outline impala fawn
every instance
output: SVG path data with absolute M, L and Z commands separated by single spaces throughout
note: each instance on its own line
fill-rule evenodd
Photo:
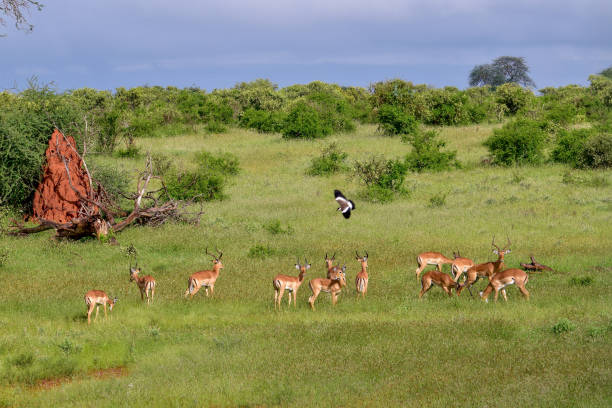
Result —
M 146 295 L 148 306 L 153 300 L 155 291 L 156 283 L 155 279 L 151 276 L 147 275 L 140 277 L 139 274 L 141 270 L 136 262 L 136 266 L 134 269 L 130 264 L 130 282 L 135 281 L 140 291 L 141 299 L 144 300 L 144 296 Z
M 300 266 L 299 259 L 295 266 L 300 271 L 298 277 L 279 274 L 273 280 L 273 286 L 275 291 L 274 298 L 275 310 L 277 306 L 280 310 L 283 295 L 285 290 L 288 291 L 288 307 L 291 303 L 291 297 L 293 293 L 293 299 L 294 307 L 296 307 L 296 302 L 297 292 L 303 281 L 305 273 L 311 266 L 305 257 L 305 264 Z
M 329 278 L 316 278 L 310 281 L 309 284 L 312 293 L 308 301 L 312 309 L 315 310 L 314 303 L 321 291 L 331 293 L 332 301 L 332 305 L 336 305 L 338 293 L 340 294 L 342 287 L 346 286 L 346 264 L 341 269 L 330 273 L 331 277 Z
M 94 307 L 96 308 L 96 314 L 94 320 L 95 322 L 97 319 L 100 305 L 104 305 L 105 320 L 107 317 L 107 304 L 109 305 L 111 313 L 114 306 L 118 299 L 117 298 L 111 299 L 109 297 L 104 291 L 98 290 L 90 290 L 85 294 L 84 298 L 87 308 L 87 316 L 88 324 L 92 323 L 90 317 L 93 311 Z
M 441 287 L 451 298 L 452 296 L 452 290 L 454 287 L 456 291 L 459 288 L 460 284 L 456 282 L 447 274 L 436 270 L 432 270 L 424 274 L 421 280 L 422 288 L 419 294 L 419 299 L 423 298 L 422 297 L 434 284 Z
M 361 257 L 356 250 L 356 258 L 361 264 L 361 270 L 356 276 L 356 280 L 355 280 L 357 295 L 358 297 L 361 293 L 362 298 L 366 297 L 368 286 L 368 281 L 369 279 L 367 271 L 368 265 L 367 261 L 368 257 L 368 254 L 366 250 L 365 256 Z
M 199 291 L 201 287 L 205 287 L 206 295 L 208 297 L 210 288 L 210 296 L 214 295 L 214 287 L 216 280 L 219 276 L 219 272 L 223 267 L 221 260 L 223 253 L 218 251 L 220 255 L 216 256 L 208 253 L 206 247 L 206 254 L 213 258 L 213 270 L 206 270 L 197 272 L 191 275 L 188 280 L 188 287 L 183 297 L 190 295 L 190 300 Z

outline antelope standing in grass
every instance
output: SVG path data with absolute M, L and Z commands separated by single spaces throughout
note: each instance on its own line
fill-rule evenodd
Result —
M 205 287 L 206 295 L 208 297 L 210 288 L 210 296 L 214 295 L 214 286 L 219 274 L 219 272 L 223 267 L 221 260 L 223 253 L 218 251 L 220 253 L 216 256 L 208 253 L 206 247 L 206 254 L 213 258 L 213 270 L 206 270 L 197 272 L 191 275 L 188 280 L 188 287 L 183 297 L 190 295 L 190 299 L 203 287 Z
M 288 292 L 288 307 L 291 303 L 291 297 L 293 293 L 293 299 L 294 307 L 296 307 L 296 302 L 297 292 L 303 281 L 305 273 L 311 266 L 305 257 L 305 265 L 300 265 L 298 257 L 298 261 L 295 266 L 300 272 L 297 277 L 280 274 L 273 279 L 273 286 L 275 291 L 274 298 L 275 310 L 277 306 L 280 310 L 283 294 L 286 289 Z
M 500 289 L 505 301 L 507 301 L 507 295 L 506 297 L 505 287 L 514 284 L 528 301 L 530 295 L 525 286 L 529 277 L 527 273 L 520 269 L 512 268 L 496 273 L 491 277 L 488 285 L 484 291 L 480 293 L 481 299 L 488 303 L 488 297 L 492 291 L 495 291 L 494 300 L 497 301 Z
M 453 261 L 442 254 L 438 252 L 425 252 L 417 255 L 417 261 L 418 267 L 416 270 L 416 277 L 418 281 L 421 272 L 429 265 L 436 265 L 437 270 L 440 272 L 442 271 L 442 264 L 452 264 Z
M 421 280 L 422 289 L 419 294 L 419 299 L 423 298 L 422 297 L 434 284 L 441 287 L 451 298 L 452 296 L 452 289 L 458 290 L 460 285 L 456 282 L 447 274 L 436 270 L 432 270 L 424 274 Z
M 457 253 L 453 252 L 454 259 L 451 265 L 451 270 L 454 277 L 453 279 L 456 283 L 463 273 L 467 272 L 470 267 L 474 266 L 473 260 L 466 258 L 462 258 L 458 250 Z
M 504 269 L 505 266 L 504 261 L 504 256 L 511 252 L 510 247 L 511 243 L 509 239 L 507 245 L 501 250 L 494 242 L 494 235 L 491 245 L 496 249 L 493 249 L 493 253 L 498 255 L 498 259 L 493 262 L 487 262 L 473 266 L 466 271 L 467 280 L 465 281 L 457 291 L 458 296 L 465 287 L 467 287 L 471 295 L 471 286 L 481 278 L 485 277 L 490 279 L 494 274 Z
M 357 296 L 361 295 L 364 299 L 367 292 L 368 286 L 368 281 L 369 279 L 367 271 L 368 263 L 367 264 L 368 254 L 366 250 L 365 256 L 361 257 L 356 250 L 356 258 L 361 264 L 361 270 L 356 276 L 356 281 L 355 279 L 356 286 Z
M 147 299 L 147 304 L 153 301 L 155 291 L 156 281 L 152 276 L 148 275 L 143 276 L 139 276 L 141 270 L 136 262 L 136 266 L 134 269 L 130 264 L 130 282 L 135 281 L 140 291 L 141 295 L 141 299 L 144 300 L 145 294 Z
M 338 293 L 340 294 L 342 287 L 346 286 L 346 264 L 341 269 L 331 272 L 331 278 L 316 278 L 310 281 L 309 284 L 312 293 L 308 301 L 312 309 L 315 310 L 314 303 L 321 291 L 331 293 L 332 301 L 332 305 L 336 305 Z
M 327 270 L 327 278 L 329 279 L 334 272 L 340 271 L 341 268 L 338 266 L 334 266 L 333 263 L 335 260 L 335 252 L 330 259 L 330 256 L 329 258 L 327 252 L 325 255 L 325 262 Z
M 87 308 L 87 314 L 88 324 L 92 323 L 90 317 L 93 311 L 94 307 L 96 308 L 96 313 L 94 321 L 96 321 L 98 316 L 99 308 L 100 304 L 104 306 L 105 320 L 107 317 L 107 304 L 109 305 L 111 313 L 114 306 L 117 301 L 117 298 L 111 299 L 109 297 L 104 291 L 98 290 L 90 290 L 85 294 L 84 298 Z

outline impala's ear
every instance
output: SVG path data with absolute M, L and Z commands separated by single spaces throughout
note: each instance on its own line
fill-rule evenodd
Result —
M 298 269 L 300 269 L 300 265 L 299 264 L 295 264 L 296 269 L 300 270 Z
M 494 248 L 493 253 L 498 255 L 499 253 L 497 249 L 495 249 Z
M 306 269 L 308 269 L 312 266 L 309 264 L 308 264 L 306 265 Z
M 511 252 L 512 251 L 509 249 L 504 252 L 507 254 Z

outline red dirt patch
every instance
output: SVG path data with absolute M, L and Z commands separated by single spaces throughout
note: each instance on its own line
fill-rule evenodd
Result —
M 42 180 L 35 192 L 33 202 L 33 217 L 46 219 L 60 223 L 65 223 L 77 217 L 81 206 L 78 194 L 71 188 L 62 155 L 66 160 L 70 172 L 72 184 L 83 196 L 87 196 L 90 189 L 89 181 L 86 173 L 83 168 L 83 162 L 75 151 L 76 143 L 71 136 L 65 136 L 56 128 L 51 137 L 45 154 L 47 160 Z
M 117 378 L 129 375 L 126 367 L 110 367 L 112 368 L 92 370 L 87 373 L 86 376 L 80 377 L 68 377 L 45 379 L 38 382 L 34 388 L 38 390 L 48 390 L 69 383 L 83 381 L 81 380 L 92 378 L 98 380 L 103 380 L 111 378 Z

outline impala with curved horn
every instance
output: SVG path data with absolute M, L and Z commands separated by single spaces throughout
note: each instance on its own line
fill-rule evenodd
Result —
M 527 273 L 520 269 L 512 268 L 496 273 L 491 277 L 488 285 L 484 291 L 480 293 L 481 299 L 488 303 L 488 297 L 492 291 L 495 291 L 494 300 L 497 301 L 500 289 L 505 301 L 507 301 L 505 287 L 510 285 L 515 284 L 524 297 L 528 300 L 530 295 L 525 286 L 529 277 Z
M 130 262 L 130 282 L 135 281 L 140 291 L 141 295 L 141 299 L 144 300 L 145 294 L 147 299 L 147 304 L 153 301 L 155 291 L 156 283 L 155 279 L 151 275 L 139 276 L 142 268 L 139 268 L 137 262 L 135 268 L 132 267 Z
M 332 305 L 336 305 L 338 293 L 340 294 L 342 287 L 346 286 L 346 264 L 341 269 L 335 270 L 331 272 L 331 278 L 316 278 L 310 281 L 309 284 L 312 293 L 308 301 L 312 309 L 315 310 L 314 303 L 321 291 L 331 293 L 332 301 Z
M 417 261 L 418 267 L 416 270 L 416 277 L 418 281 L 421 272 L 429 265 L 436 265 L 437 270 L 442 273 L 442 264 L 452 264 L 453 261 L 442 254 L 438 252 L 425 252 L 417 255 Z
M 297 292 L 303 281 L 305 273 L 311 266 L 305 257 L 305 265 L 300 265 L 299 257 L 295 266 L 298 271 L 300 271 L 298 277 L 279 274 L 273 280 L 273 285 L 275 292 L 274 297 L 275 309 L 277 305 L 280 310 L 283 295 L 285 290 L 288 291 L 288 307 L 291 303 L 291 297 L 293 293 L 293 298 L 294 308 L 296 305 Z
M 367 272 L 368 264 L 367 262 L 368 258 L 368 251 L 365 252 L 365 256 L 361 257 L 356 250 L 356 258 L 361 264 L 361 270 L 356 276 L 355 282 L 356 286 L 357 296 L 361 295 L 364 299 L 367 292 L 368 287 L 368 283 L 369 277 Z
M 490 279 L 494 274 L 504 269 L 504 256 L 511 252 L 510 247 L 511 243 L 509 237 L 507 237 L 508 241 L 506 246 L 501 250 L 494 242 L 494 235 L 491 244 L 495 249 L 493 249 L 493 253 L 498 255 L 497 261 L 484 263 L 473 266 L 466 271 L 467 278 L 465 283 L 460 286 L 457 290 L 457 295 L 459 295 L 464 288 L 467 287 L 471 295 L 471 286 L 481 278 L 485 277 Z
M 335 251 L 331 258 L 330 258 L 326 252 L 325 257 L 325 262 L 327 270 L 327 275 L 326 275 L 328 279 L 332 277 L 331 276 L 335 271 L 339 271 L 341 269 L 338 265 L 334 266 L 333 263 L 335 260 Z
M 188 283 L 188 287 L 184 295 L 186 298 L 189 294 L 191 299 L 203 286 L 205 289 L 207 298 L 209 295 L 209 288 L 211 297 L 214 292 L 214 286 L 219 274 L 219 272 L 223 267 L 221 260 L 223 253 L 217 250 L 218 254 L 217 256 L 208 253 L 206 247 L 206 254 L 213 258 L 213 269 L 196 272 L 189 277 Z

